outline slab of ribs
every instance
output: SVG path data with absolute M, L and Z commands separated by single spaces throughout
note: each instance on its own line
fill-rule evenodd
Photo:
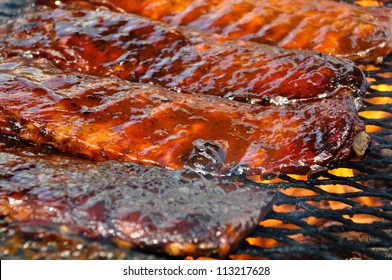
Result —
M 343 57 L 376 60 L 390 51 L 390 16 L 387 9 L 370 10 L 332 1 L 291 1 L 276 7 L 269 1 L 54 1 L 39 1 L 22 14 L 0 26 L 0 138 L 0 216 L 11 223 L 64 229 L 91 238 L 120 239 L 133 247 L 176 256 L 212 256 L 225 257 L 257 222 L 267 214 L 274 200 L 274 192 L 250 188 L 240 183 L 241 176 L 287 173 L 310 174 L 337 166 L 350 157 L 363 157 L 371 141 L 358 114 L 367 86 L 364 74 L 353 62 Z M 40 152 L 41 147 L 51 147 L 51 154 Z M 320 9 L 329 7 L 326 14 L 320 16 Z M 319 19 L 313 27 L 307 24 L 315 18 Z M 378 23 L 370 23 L 369 17 L 377 17 Z M 20 146 L 23 140 L 35 147 Z M 343 20 L 330 22 L 332 15 Z
M 45 154 L 28 147 L 15 149 L 5 148 L 0 155 L 0 214 L 17 223 L 24 223 L 30 225 L 50 225 L 49 229 L 63 231 L 70 235 L 74 233 L 81 233 L 90 238 L 116 238 L 128 243 L 133 247 L 144 248 L 175 256 L 188 255 L 226 255 L 246 232 L 257 224 L 270 209 L 274 196 L 270 191 L 263 191 L 241 187 L 231 180 L 218 178 L 207 179 L 200 175 L 186 171 L 170 171 L 155 167 L 144 166 L 133 163 L 123 163 L 110 161 L 95 163 L 80 159 L 67 157 L 57 154 Z
M 360 61 L 378 61 L 392 51 L 392 9 L 387 7 L 377 8 L 361 7 L 342 2 L 326 0 L 286 0 L 282 1 L 270 0 L 140 0 L 136 1 L 120 0 L 37 0 L 37 2 L 44 3 L 51 6 L 62 5 L 75 7 L 94 8 L 104 6 L 115 11 L 137 14 L 151 19 L 160 20 L 175 26 L 181 25 L 202 31 L 224 35 L 245 40 L 273 45 L 289 49 L 302 49 L 316 51 Z
M 362 97 L 365 85 L 364 75 L 351 61 L 337 58 L 323 54 L 296 50 L 287 50 L 260 44 L 235 40 L 217 35 L 211 35 L 196 31 L 170 25 L 131 14 L 121 14 L 108 11 L 85 10 L 43 9 L 25 15 L 0 29 L 0 56 L 18 56 L 29 55 L 48 58 L 63 69 L 69 69 L 98 76 L 114 76 L 134 82 L 153 83 L 175 91 L 190 93 L 213 95 L 242 102 L 258 104 L 285 103 L 291 100 L 312 100 L 337 94 L 346 91 L 353 95 Z

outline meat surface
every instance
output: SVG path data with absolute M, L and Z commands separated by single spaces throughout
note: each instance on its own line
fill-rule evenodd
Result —
M 154 167 L 141 166 L 133 163 L 108 162 L 94 163 L 80 159 L 70 158 L 56 154 L 46 154 L 31 148 L 0 148 L 0 216 L 15 225 L 27 225 L 31 227 L 45 227 L 49 230 L 56 230 L 66 237 L 73 234 L 85 236 L 89 238 L 121 241 L 131 247 L 165 253 L 174 256 L 225 256 L 269 211 L 275 198 L 274 191 L 265 191 L 238 186 L 230 180 L 210 178 L 184 171 L 170 171 Z
M 70 234 L 64 234 L 61 230 L 61 225 L 58 229 L 53 225 L 42 225 L 42 226 L 8 222 L 4 220 L 0 220 L 0 260 L 98 260 L 161 260 L 165 259 L 165 255 L 155 255 L 151 252 L 142 251 L 137 249 L 130 249 L 129 246 L 122 246 L 122 241 L 117 242 L 106 239 L 93 240 L 82 235 Z
M 125 11 L 168 23 L 174 25 L 182 25 L 207 32 L 221 34 L 256 42 L 269 44 L 290 49 L 302 49 L 316 51 L 357 60 L 377 60 L 391 52 L 392 48 L 392 8 L 386 8 L 372 9 L 335 1 L 323 0 L 319 1 L 311 0 L 286 0 L 282 1 L 268 0 L 142 0 L 135 1 L 119 0 L 87 0 L 81 1 L 65 0 L 60 2 L 56 1 L 60 5 L 72 3 L 77 6 L 77 2 L 88 2 L 97 5 L 104 5 L 116 11 Z M 54 5 L 55 0 L 36 0 L 36 2 Z
M 335 58 L 324 54 L 294 50 L 285 50 L 265 45 L 229 39 L 221 36 L 205 34 L 180 27 L 176 28 L 169 25 L 134 15 L 114 13 L 109 11 L 83 10 L 71 11 L 59 9 L 48 10 L 41 6 L 39 10 L 28 13 L 4 26 L 0 32 L 0 56 L 31 56 L 48 58 L 63 69 L 70 69 L 98 76 L 115 76 L 134 82 L 150 82 L 177 91 L 212 95 L 247 103 L 268 104 L 272 103 L 279 104 L 301 100 L 312 100 L 337 95 L 342 92 L 349 93 L 356 97 L 359 105 L 365 91 L 366 83 L 363 73 L 351 61 Z
M 192 95 L 176 93 L 148 84 L 137 84 L 113 78 L 102 78 L 60 71 L 45 60 L 27 60 L 16 58 L 2 61 L 0 68 L 0 123 L 0 133 L 12 135 L 40 144 L 49 144 L 64 152 L 83 155 L 94 160 L 115 160 L 128 161 L 177 169 L 189 168 L 221 174 L 241 173 L 250 174 L 264 174 L 280 172 L 306 173 L 319 170 L 322 166 L 340 162 L 348 157 L 355 141 L 360 136 L 359 146 L 366 148 L 368 141 L 363 122 L 358 118 L 352 95 L 345 94 L 311 103 L 293 104 L 278 106 L 261 106 L 246 104 L 205 95 Z

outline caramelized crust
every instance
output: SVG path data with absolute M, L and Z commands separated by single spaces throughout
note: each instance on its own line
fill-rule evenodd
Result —
M 0 215 L 15 225 L 20 224 L 31 227 L 42 226 L 48 231 L 57 229 L 63 236 L 79 234 L 91 238 L 110 239 L 131 247 L 165 253 L 174 256 L 225 256 L 270 210 L 274 197 L 274 192 L 240 187 L 229 180 L 212 178 L 207 179 L 200 175 L 182 171 L 171 171 L 129 163 L 110 162 L 96 163 L 87 162 L 80 159 L 72 159 L 59 155 L 46 155 L 32 151 L 27 148 L 18 150 L 12 147 L 12 152 L 0 152 Z
M 337 56 L 360 60 L 377 60 L 391 52 L 392 48 L 392 9 L 388 8 L 371 9 L 334 1 L 324 0 L 286 0 L 282 1 L 268 0 L 140 0 L 136 1 L 120 0 L 83 0 L 98 5 L 104 5 L 118 11 L 125 11 L 141 15 L 152 19 L 161 20 L 173 25 L 182 25 L 207 32 L 221 34 L 256 42 L 269 44 L 289 49 L 293 48 L 318 51 Z M 38 0 L 37 2 L 53 4 L 54 0 Z M 62 0 L 63 3 L 74 2 L 69 0 Z
M 280 172 L 300 173 L 313 172 L 328 164 L 338 163 L 349 156 L 353 140 L 357 134 L 364 133 L 364 125 L 357 115 L 352 96 L 345 94 L 311 103 L 276 106 L 256 106 L 204 95 L 190 95 L 173 92 L 147 84 L 136 84 L 113 78 L 99 78 L 83 75 L 63 73 L 44 61 L 25 62 L 19 58 L 1 62 L 0 67 L 0 107 L 2 118 L 9 123 L 4 127 L 0 127 L 0 133 L 8 133 L 39 144 L 50 144 L 64 152 L 83 155 L 95 160 L 114 160 L 128 161 L 177 169 L 189 168 L 221 174 L 241 173 L 250 174 L 264 174 Z M 366 147 L 368 143 L 366 136 L 358 146 Z
M 254 43 L 232 40 L 216 35 L 209 35 L 179 27 L 178 28 L 134 15 L 120 14 L 107 11 L 91 11 L 85 10 L 71 11 L 57 9 L 31 12 L 2 28 L 0 39 L 0 55 L 40 56 L 50 59 L 63 69 L 69 68 L 86 73 L 101 76 L 115 75 L 123 79 L 136 82 L 151 82 L 176 91 L 212 95 L 247 103 L 267 104 L 272 103 L 279 104 L 286 103 L 290 100 L 315 100 L 343 92 L 353 94 L 360 101 L 365 90 L 366 81 L 362 72 L 350 61 L 329 56 L 324 54 L 293 50 L 287 50 Z

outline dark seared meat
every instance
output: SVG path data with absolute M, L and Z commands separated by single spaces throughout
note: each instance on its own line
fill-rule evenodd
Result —
M 10 223 L 4 220 L 0 220 L 0 256 L 1 260 L 129 260 L 160 260 L 165 259 L 165 255 L 158 255 L 153 253 L 130 248 L 126 246 L 121 246 L 123 242 L 119 240 L 118 244 L 106 239 L 93 240 L 82 235 L 70 234 L 64 234 L 61 230 L 62 227 L 56 227 L 54 224 L 41 226 L 15 223 Z
M 98 5 L 104 5 L 118 11 L 125 11 L 137 14 L 153 19 L 158 19 L 173 25 L 182 25 L 208 32 L 226 35 L 260 43 L 265 43 L 285 48 L 303 49 L 323 52 L 337 56 L 360 60 L 376 60 L 387 55 L 392 49 L 392 8 L 371 9 L 334 1 L 323 0 L 319 1 L 311 0 L 286 0 L 282 1 L 270 0 L 142 0 L 135 1 L 121 0 L 83 0 Z M 37 2 L 53 4 L 54 0 L 38 0 Z M 66 0 L 60 2 L 65 3 L 74 1 Z
M 0 63 L 0 117 L 6 125 L 0 128 L 0 133 L 8 133 L 39 144 L 50 144 L 64 152 L 83 155 L 96 160 L 114 159 L 162 166 L 172 169 L 182 169 L 186 167 L 218 173 L 243 172 L 247 174 L 262 174 L 280 172 L 312 172 L 326 165 L 339 162 L 349 156 L 355 138 L 356 146 L 366 148 L 368 141 L 363 122 L 357 116 L 352 95 L 344 94 L 310 103 L 276 106 L 256 106 L 204 95 L 192 95 L 176 93 L 147 84 L 137 84 L 113 78 L 100 78 L 73 73 L 69 74 L 63 73 L 44 61 L 24 61 L 20 57 Z
M 291 99 L 316 99 L 345 92 L 350 93 L 361 99 L 365 90 L 365 81 L 363 73 L 349 60 L 334 58 L 324 54 L 293 50 L 287 50 L 254 43 L 232 40 L 216 35 L 208 35 L 182 28 L 178 28 L 134 15 L 120 14 L 107 11 L 90 11 L 86 10 L 70 11 L 60 9 L 44 10 L 42 6 L 40 11 L 33 11 L 3 27 L 0 38 L 0 55 L 38 56 L 48 58 L 64 69 L 69 68 L 82 72 L 99 76 L 115 75 L 123 79 L 136 82 L 151 82 L 176 91 L 213 95 L 243 102 L 264 104 L 273 103 L 284 103 Z
M 13 224 L 22 224 L 30 226 L 45 226 L 49 229 L 57 230 L 64 234 L 80 234 L 90 238 L 102 238 L 124 242 L 135 248 L 140 248 L 157 252 L 163 252 L 174 256 L 203 255 L 225 256 L 245 234 L 255 226 L 269 211 L 274 199 L 274 192 L 240 187 L 228 180 L 211 178 L 207 179 L 200 175 L 182 171 L 170 171 L 154 167 L 141 166 L 133 163 L 105 162 L 93 163 L 80 159 L 73 159 L 54 154 L 50 155 L 38 153 L 31 149 L 18 149 L 12 148 L 10 153 L 1 148 L 0 157 L 0 216 Z

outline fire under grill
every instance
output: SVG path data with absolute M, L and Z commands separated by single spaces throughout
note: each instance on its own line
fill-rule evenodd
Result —
M 237 249 L 228 256 L 232 259 L 392 259 L 392 105 L 392 54 L 379 64 L 361 64 L 370 85 L 360 114 L 367 126 L 367 132 L 371 135 L 372 145 L 366 157 L 360 161 L 348 161 L 338 168 L 315 174 L 308 178 L 292 174 L 281 174 L 276 177 L 262 180 L 258 178 L 234 178 L 254 187 L 264 189 L 280 189 L 272 210 L 247 237 L 242 241 Z M 122 247 L 117 243 L 103 240 L 93 241 L 76 236 L 63 236 L 58 232 L 18 225 L 11 225 L 0 218 L 0 254 L 1 258 L 88 259 L 154 259 L 163 257 Z M 13 15 L 3 10 L 1 16 Z

